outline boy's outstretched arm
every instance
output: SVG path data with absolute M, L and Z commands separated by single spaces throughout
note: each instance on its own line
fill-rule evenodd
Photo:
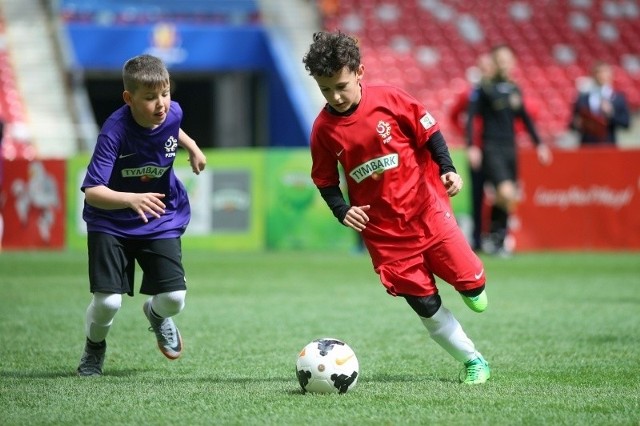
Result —
M 178 145 L 186 149 L 189 155 L 189 161 L 193 171 L 196 175 L 203 171 L 206 165 L 206 157 L 200 149 L 195 141 L 189 136 L 180 127 L 179 132 L 178 141 Z

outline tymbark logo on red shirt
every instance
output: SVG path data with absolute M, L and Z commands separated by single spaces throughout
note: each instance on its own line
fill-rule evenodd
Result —
M 358 184 L 368 177 L 374 174 L 380 174 L 387 170 L 393 169 L 399 167 L 399 156 L 397 153 L 393 153 L 380 157 L 374 158 L 363 163 L 352 170 L 349 174 Z

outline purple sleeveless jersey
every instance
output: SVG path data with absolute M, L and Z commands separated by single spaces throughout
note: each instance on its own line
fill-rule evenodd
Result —
M 81 189 L 103 185 L 115 191 L 143 193 L 152 192 L 165 194 L 163 201 L 166 206 L 164 214 L 159 218 L 150 217 L 146 225 L 132 209 L 103 210 L 84 203 L 83 218 L 87 224 L 87 230 L 101 232 L 125 238 L 146 238 L 153 239 L 177 237 L 183 234 L 190 220 L 190 207 L 186 190 L 174 173 L 173 165 L 178 147 L 178 136 L 183 114 L 180 105 L 172 100 L 166 120 L 159 126 L 153 130 L 141 127 L 135 122 L 128 105 L 124 105 L 113 113 L 105 122 L 98 137 L 94 152 L 88 167 Z

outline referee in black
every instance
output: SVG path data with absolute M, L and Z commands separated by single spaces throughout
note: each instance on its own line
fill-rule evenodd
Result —
M 505 239 L 508 233 L 508 219 L 518 201 L 517 178 L 517 151 L 514 125 L 516 119 L 521 119 L 537 150 L 538 160 L 547 165 L 551 160 L 551 153 L 547 146 L 542 143 L 531 118 L 525 108 L 521 91 L 517 84 L 512 80 L 511 75 L 516 63 L 515 55 L 509 46 L 502 44 L 491 48 L 491 54 L 496 66 L 495 78 L 485 81 L 472 95 L 469 105 L 467 124 L 467 144 L 470 164 L 481 168 L 485 181 L 491 184 L 495 191 L 495 199 L 491 211 L 489 234 L 483 237 L 482 249 L 488 253 L 506 256 L 510 254 L 509 248 L 505 246 Z M 474 144 L 474 116 L 481 116 L 483 125 L 480 144 Z

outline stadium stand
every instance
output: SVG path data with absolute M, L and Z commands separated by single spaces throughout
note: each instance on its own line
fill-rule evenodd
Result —
M 87 146 L 94 140 L 96 123 L 85 120 L 78 111 L 76 104 L 83 98 L 76 85 L 81 84 L 72 68 L 74 53 L 62 28 L 69 22 L 86 24 L 97 27 L 136 26 L 162 21 L 183 22 L 193 25 L 249 25 L 260 22 L 260 12 L 256 0 L 191 0 L 187 2 L 133 0 L 80 0 L 41 1 L 37 0 L 8 0 L 0 6 L 0 117 L 6 122 L 3 152 L 4 158 L 65 157 Z M 47 96 L 42 96 L 46 88 Z
M 323 17 L 321 24 L 327 30 L 339 29 L 356 35 L 361 39 L 368 80 L 372 82 L 388 82 L 402 87 L 420 99 L 438 117 L 451 145 L 461 145 L 463 141 L 459 132 L 450 132 L 451 123 L 444 119 L 455 99 L 468 88 L 466 71 L 475 64 L 477 56 L 494 44 L 505 42 L 513 47 L 519 58 L 519 82 L 530 104 L 535 106 L 537 127 L 545 140 L 554 143 L 566 131 L 571 102 L 594 60 L 604 60 L 614 65 L 617 87 L 625 93 L 633 111 L 640 110 L 640 51 L 638 47 L 640 32 L 640 6 L 633 0 L 569 0 L 565 2 L 542 0 L 522 0 L 492 3 L 491 7 L 479 7 L 480 2 L 451 0 L 321 0 L 309 1 L 223 0 L 192 0 L 185 2 L 166 0 L 58 0 L 54 5 L 62 22 L 85 23 L 98 26 L 143 25 L 161 21 L 169 21 L 208 25 L 267 25 L 276 19 L 293 21 L 301 14 L 291 6 L 316 7 Z M 7 121 L 19 122 L 26 114 L 17 89 L 6 51 L 0 51 L 0 107 L 6 117 L 9 111 L 22 117 L 7 117 Z M 302 34 L 286 32 L 295 54 L 291 61 L 296 61 L 308 44 L 308 33 L 315 30 L 305 24 Z M 307 84 L 308 100 L 315 99 L 309 82 L 303 74 L 300 79 Z M 9 134 L 5 145 L 11 147 L 13 143 Z
M 360 37 L 368 81 L 383 81 L 398 85 L 419 98 L 438 117 L 447 117 L 447 109 L 459 92 L 467 87 L 465 71 L 475 63 L 477 57 L 495 44 L 506 43 L 512 46 L 519 59 L 519 73 L 517 77 L 527 99 L 539 106 L 536 122 L 545 141 L 553 143 L 566 131 L 570 113 L 570 107 L 582 78 L 589 75 L 591 65 L 597 60 L 607 61 L 615 67 L 616 86 L 625 93 L 633 111 L 640 109 L 640 7 L 636 1 L 584 0 L 557 1 L 535 0 L 482 3 L 477 1 L 431 0 L 410 0 L 398 2 L 387 0 L 340 0 L 338 6 L 331 9 L 331 14 L 324 14 L 323 27 L 328 30 L 338 29 Z M 450 124 L 441 119 L 440 123 L 451 136 L 451 145 L 462 144 L 464 140 L 456 133 L 447 131 Z
M 4 39 L 9 66 L 13 72 L 13 81 L 20 104 L 13 107 L 21 116 L 20 120 L 9 123 L 9 136 L 22 142 L 19 148 L 24 148 L 31 158 L 65 158 L 76 151 L 78 138 L 69 100 L 69 91 L 58 53 L 54 35 L 55 29 L 54 22 L 46 12 L 45 4 L 39 0 L 4 0 L 0 8 L 0 16 L 4 23 Z M 7 143 L 8 149 L 13 145 Z
M 18 89 L 13 68 L 11 64 L 6 46 L 5 30 L 4 21 L 0 18 L 0 118 L 5 124 L 5 128 L 2 146 L 2 153 L 3 157 L 10 160 L 17 158 L 33 158 L 35 151 L 33 146 L 26 139 L 22 138 L 20 129 L 24 127 L 25 119 L 25 110 L 21 95 Z

